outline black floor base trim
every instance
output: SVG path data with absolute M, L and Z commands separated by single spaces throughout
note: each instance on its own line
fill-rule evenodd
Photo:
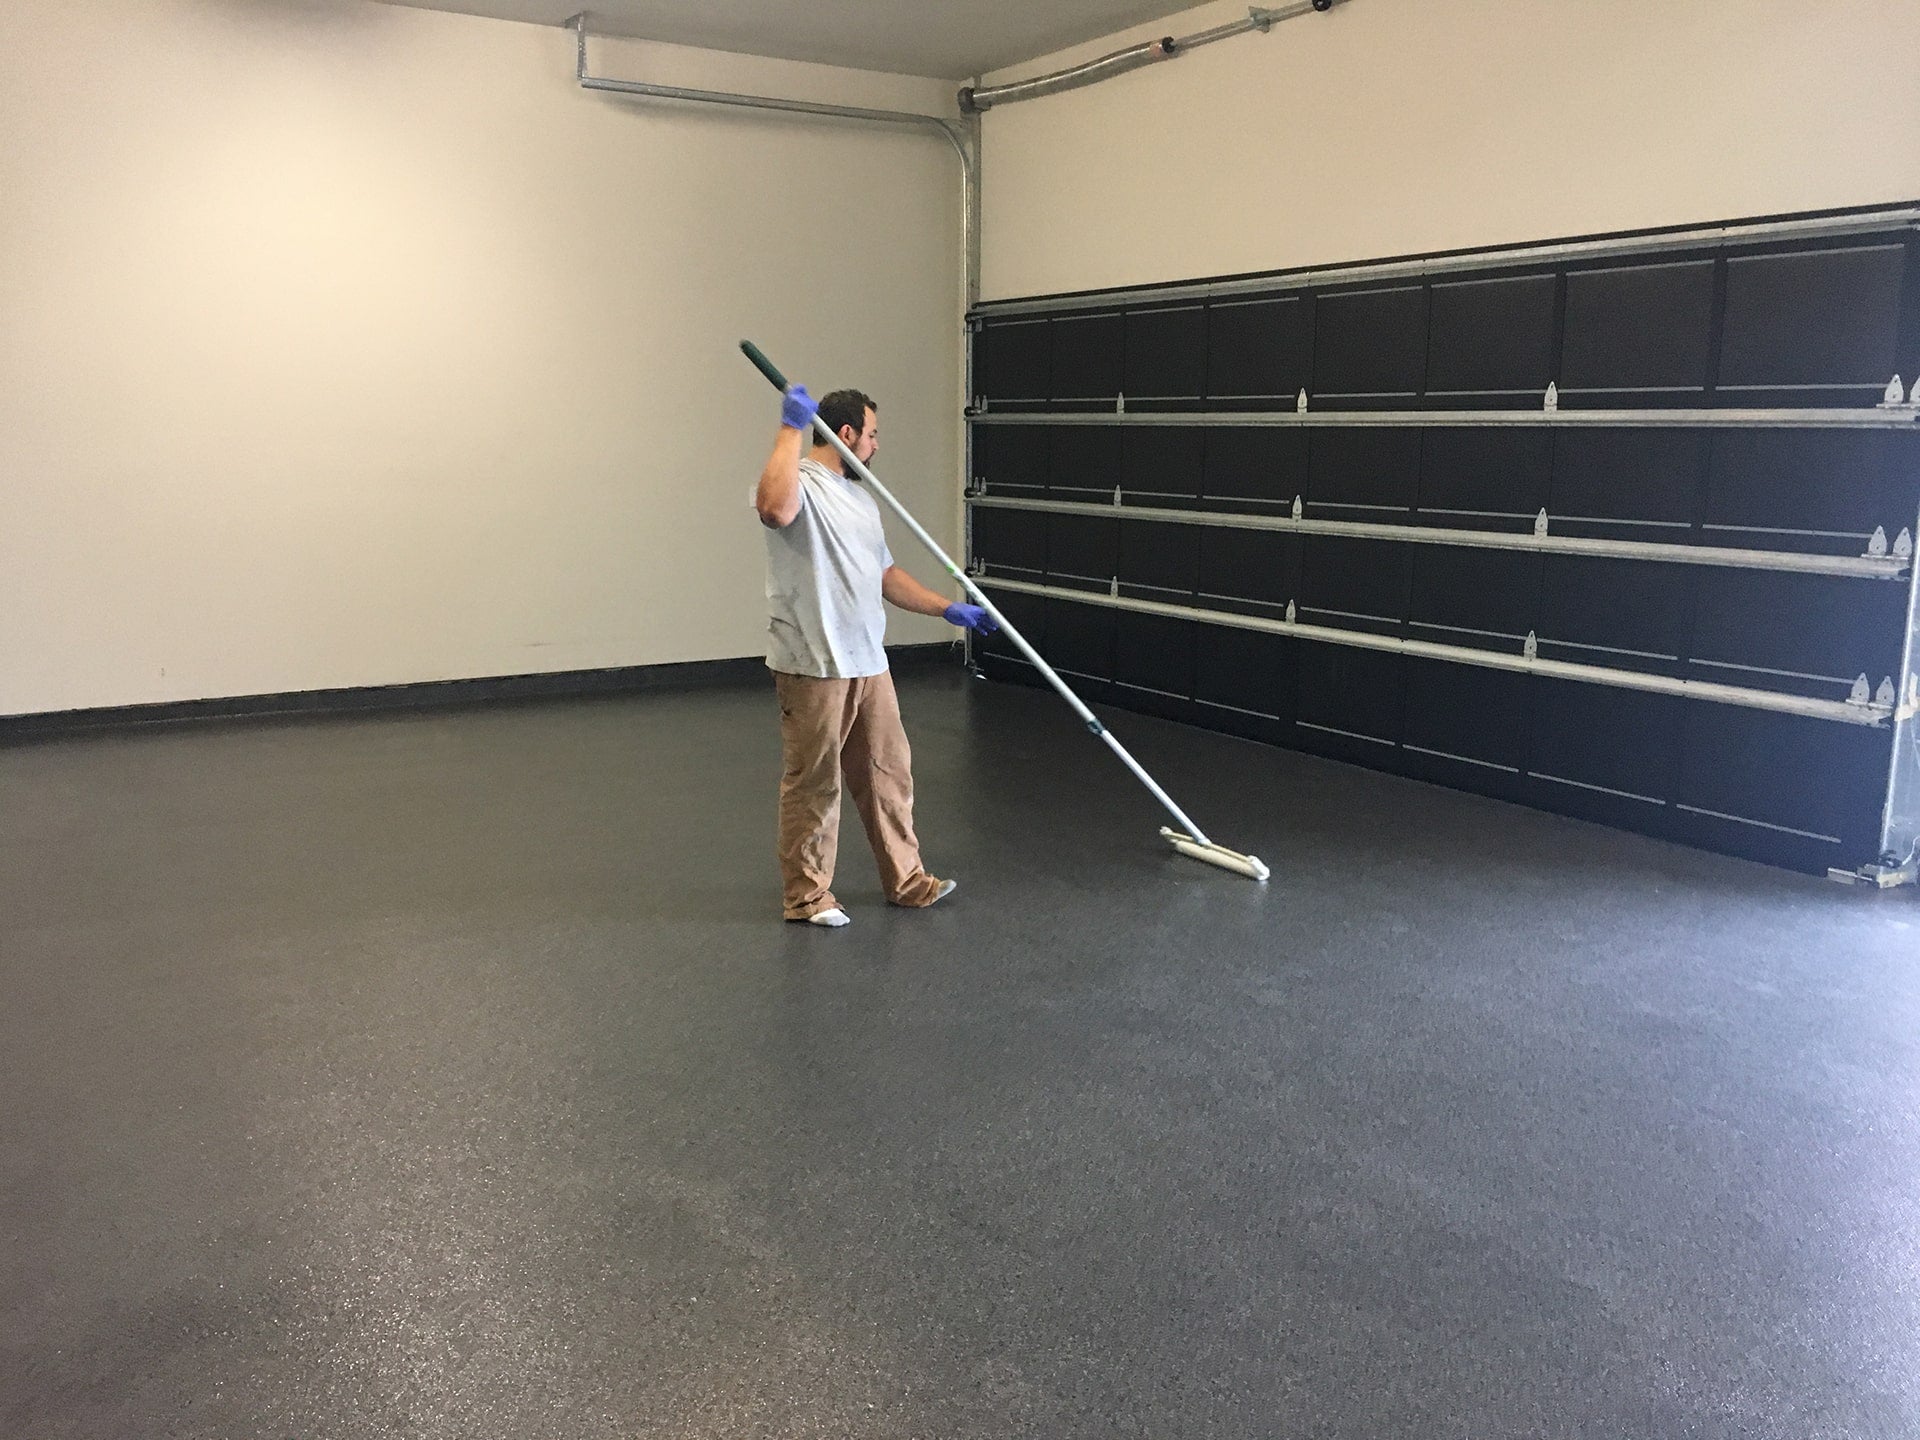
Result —
M 497 702 L 695 689 L 754 682 L 767 673 L 763 657 L 752 656 L 701 661 L 347 688 L 0 716 L 0 744 L 143 726 L 365 712 L 387 712 L 481 705 Z M 951 642 L 888 647 L 889 665 L 901 671 L 960 663 L 961 649 Z

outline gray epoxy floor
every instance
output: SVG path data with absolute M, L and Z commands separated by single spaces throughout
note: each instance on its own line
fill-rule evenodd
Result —
M 1267 889 L 1163 852 L 1152 806 L 1050 697 L 937 672 L 902 680 L 929 858 L 962 889 L 933 912 L 887 911 L 851 818 L 838 888 L 856 922 L 840 933 L 779 924 L 770 842 L 777 745 L 770 692 L 735 690 L 394 717 L 169 730 L 0 749 L 0 1434 L 9 1437 L 1342 1437 L 1906 1437 L 1920 1434 L 1920 952 L 1912 894 L 1873 895 L 1121 714 L 1115 726 L 1204 825 L 1275 867 Z

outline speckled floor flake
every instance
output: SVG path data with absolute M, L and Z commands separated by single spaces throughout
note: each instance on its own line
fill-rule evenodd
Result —
M 836 888 L 854 921 L 840 932 L 781 924 L 772 849 L 778 742 L 771 690 L 755 687 L 425 714 L 151 729 L 0 750 L 0 1437 L 621 1440 L 637 1437 L 1309 1437 L 1313 1440 L 1797 1440 L 1920 1435 L 1920 912 L 1911 893 L 1869 894 L 1119 713 L 1115 728 L 1203 826 L 1274 867 L 1265 888 L 1170 854 L 1151 802 L 1051 697 L 953 673 L 902 677 L 927 862 L 962 889 L 926 913 L 886 908 L 851 816 Z

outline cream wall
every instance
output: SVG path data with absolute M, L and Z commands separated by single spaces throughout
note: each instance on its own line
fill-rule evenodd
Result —
M 957 532 L 959 188 L 954 153 L 937 134 L 615 100 L 578 90 L 569 32 L 346 0 L 7 0 L 0 22 L 0 714 L 755 654 L 763 644 L 762 540 L 745 500 L 777 423 L 777 399 L 733 348 L 746 335 L 815 388 L 858 383 L 882 399 L 882 473 L 943 539 Z M 951 106 L 952 85 L 657 47 L 595 45 L 596 72 L 929 111 Z M 893 640 L 945 639 L 940 622 L 896 617 Z M 822 176 L 845 185 L 847 199 L 810 199 Z
M 987 112 L 985 116 L 984 299 L 1154 282 L 1649 226 L 1920 199 L 1920 0 L 1350 0 L 1336 8 L 1202 49 L 1097 86 Z M 1213 4 L 987 78 L 1019 79 L 1160 34 L 1184 35 L 1246 15 L 1246 5 Z

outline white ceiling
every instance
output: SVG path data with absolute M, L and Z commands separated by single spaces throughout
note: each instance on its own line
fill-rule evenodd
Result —
M 960 81 L 1192 7 L 1198 0 L 796 0 L 591 0 L 430 0 L 394 0 L 417 7 L 556 26 L 586 7 L 592 32 L 716 49 Z

